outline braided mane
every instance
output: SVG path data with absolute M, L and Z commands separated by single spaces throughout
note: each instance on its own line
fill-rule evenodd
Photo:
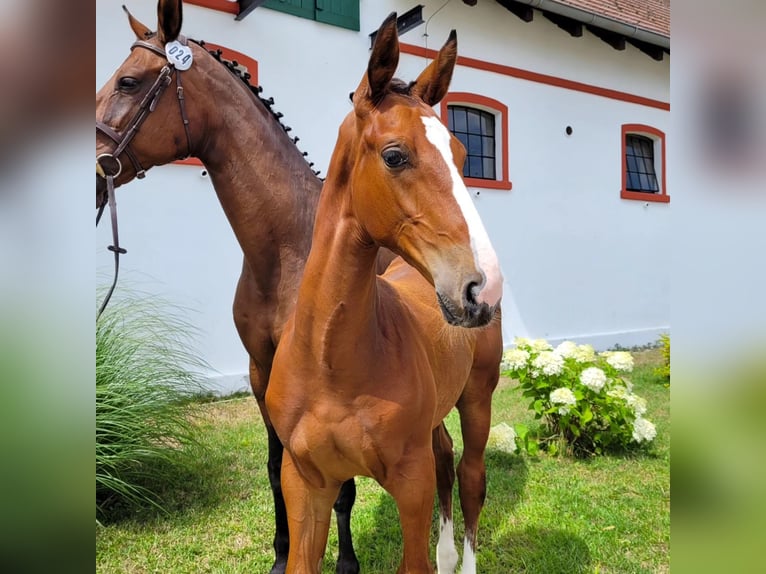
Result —
M 253 94 L 267 109 L 275 120 L 276 120 L 286 133 L 291 131 L 292 127 L 284 125 L 280 119 L 284 117 L 284 113 L 273 110 L 274 101 L 274 97 L 265 98 L 261 96 L 263 89 L 261 86 L 255 86 L 250 83 L 251 74 L 238 64 L 236 60 L 231 61 L 224 58 L 220 49 L 209 49 L 205 47 L 205 41 L 188 40 L 195 43 L 204 49 L 218 61 L 227 67 L 230 72 L 244 83 Z M 308 163 L 309 167 L 313 167 L 314 163 L 307 160 L 308 152 L 302 151 L 301 153 Z M 297 136 L 289 138 L 296 146 L 300 138 Z M 319 177 L 320 170 L 312 170 L 315 175 Z

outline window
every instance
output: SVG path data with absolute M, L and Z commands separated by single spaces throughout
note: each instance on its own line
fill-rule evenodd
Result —
M 622 129 L 622 183 L 621 198 L 627 199 L 656 202 L 669 202 L 665 181 L 665 133 L 653 127 L 639 124 L 623 124 Z
M 441 101 L 441 118 L 449 129 L 464 145 L 467 153 L 463 171 L 464 180 L 467 186 L 500 189 L 511 189 L 511 183 L 508 178 L 508 144 L 507 107 L 502 103 L 487 97 L 466 93 L 450 93 Z
M 448 128 L 465 146 L 467 154 L 465 163 L 463 167 L 463 176 L 468 177 L 495 180 L 495 116 L 488 112 L 465 106 L 448 106 Z
M 263 7 L 288 13 L 297 16 L 357 31 L 360 31 L 359 12 L 359 0 L 266 0 Z

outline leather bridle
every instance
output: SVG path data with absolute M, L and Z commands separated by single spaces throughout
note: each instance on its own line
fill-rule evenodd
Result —
M 113 244 L 107 248 L 114 253 L 115 269 L 113 282 L 98 312 L 97 318 L 103 312 L 116 286 L 119 267 L 119 255 L 128 252 L 119 246 L 114 180 L 122 172 L 122 164 L 119 158 L 124 153 L 131 162 L 139 179 L 145 176 L 145 170 L 130 147 L 130 143 L 137 133 L 141 125 L 155 108 L 166 87 L 171 83 L 174 74 L 176 78 L 176 93 L 187 140 L 187 154 L 179 159 L 190 156 L 192 152 L 192 144 L 188 118 L 186 113 L 184 93 L 181 74 L 170 61 L 161 70 L 158 77 L 142 100 L 137 111 L 122 134 L 100 121 L 96 120 L 96 129 L 114 142 L 117 146 L 113 152 L 100 154 L 96 159 L 107 185 L 107 194 L 100 205 L 96 220 L 97 227 L 103 213 L 105 206 L 109 204 L 112 226 Z M 166 53 L 161 48 L 142 40 L 137 40 L 131 47 L 131 51 L 137 47 L 147 49 L 166 59 Z M 179 36 L 178 41 L 186 46 L 186 38 Z

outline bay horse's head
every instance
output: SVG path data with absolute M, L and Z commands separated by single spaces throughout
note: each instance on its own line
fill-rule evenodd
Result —
M 158 0 L 158 27 L 155 33 L 131 15 L 124 6 L 131 27 L 136 36 L 130 55 L 96 94 L 97 205 L 101 205 L 106 189 L 105 175 L 114 175 L 114 181 L 117 186 L 144 175 L 144 171 L 154 166 L 165 164 L 193 153 L 193 132 L 198 137 L 203 131 L 203 116 L 189 96 L 188 91 L 196 91 L 195 84 L 200 80 L 194 61 L 208 56 L 202 48 L 181 36 L 182 12 L 182 0 Z
M 434 285 L 443 316 L 450 324 L 468 327 L 482 326 L 490 321 L 501 298 L 503 281 L 496 254 L 461 176 L 466 151 L 460 141 L 449 132 L 431 108 L 447 94 L 457 56 L 457 38 L 454 29 L 438 54 L 413 83 L 407 85 L 393 77 L 398 64 L 399 48 L 395 14 L 391 14 L 379 29 L 366 72 L 353 96 L 354 111 L 341 126 L 339 142 L 351 157 L 352 210 L 371 239 L 400 255 Z

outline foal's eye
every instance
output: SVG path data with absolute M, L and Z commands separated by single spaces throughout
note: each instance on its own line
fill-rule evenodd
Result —
M 395 148 L 391 148 L 383 151 L 382 153 L 382 157 L 384 161 L 389 168 L 396 168 L 401 167 L 408 162 L 408 156 L 399 149 Z
M 140 83 L 138 79 L 131 77 L 127 76 L 125 77 L 121 77 L 118 82 L 118 88 L 122 91 L 133 91 L 138 87 Z

